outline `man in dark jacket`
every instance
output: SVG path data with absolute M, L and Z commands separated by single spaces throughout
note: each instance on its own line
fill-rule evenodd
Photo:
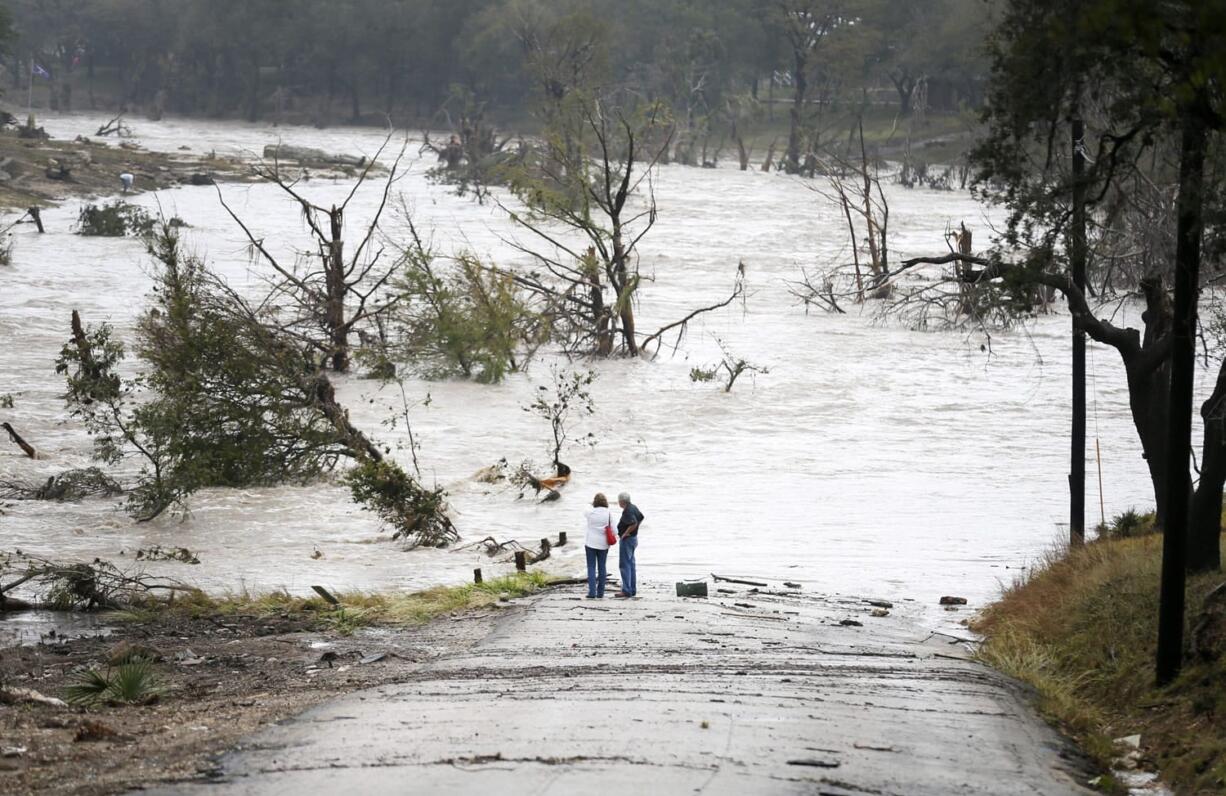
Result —
M 631 502 L 629 493 L 623 492 L 618 495 L 618 503 L 621 509 L 621 514 L 618 524 L 618 534 L 620 543 L 619 556 L 619 565 L 622 589 L 614 597 L 625 598 L 634 597 L 637 593 L 636 567 L 635 556 L 638 540 L 638 532 L 645 515 Z

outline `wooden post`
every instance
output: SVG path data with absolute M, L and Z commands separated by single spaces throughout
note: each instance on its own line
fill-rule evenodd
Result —
M 40 213 L 40 208 L 36 206 L 32 206 L 27 209 L 28 214 L 35 224 L 39 234 L 43 234 L 45 232 Z
M 331 605 L 336 606 L 340 605 L 340 601 L 325 588 L 318 585 L 312 585 L 311 588 L 322 598 Z
M 525 572 L 527 563 L 526 558 L 526 551 L 515 551 L 515 562 L 516 570 L 520 572 Z
M 563 546 L 567 544 L 567 532 L 559 532 L 559 537 L 558 546 Z
M 476 568 L 473 570 L 474 582 L 476 584 L 482 584 L 483 582 L 482 570 L 480 568 Z

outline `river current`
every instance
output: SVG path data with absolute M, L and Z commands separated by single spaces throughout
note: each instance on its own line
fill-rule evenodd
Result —
M 789 294 L 787 281 L 848 256 L 842 214 L 799 180 L 775 174 L 666 166 L 653 177 L 660 222 L 641 242 L 640 327 L 647 331 L 727 294 L 743 260 L 750 292 L 747 302 L 699 318 L 676 350 L 651 361 L 594 362 L 596 414 L 575 428 L 599 442 L 564 453 L 575 474 L 561 501 L 539 505 L 510 488 L 476 483 L 470 476 L 499 459 L 547 461 L 548 424 L 521 408 L 549 377 L 549 356 L 500 385 L 410 380 L 413 419 L 426 479 L 446 486 L 464 540 L 518 538 L 528 545 L 563 530 L 580 540 L 581 514 L 594 492 L 629 491 L 646 516 L 638 556 L 643 580 L 671 580 L 715 574 L 797 581 L 809 590 L 917 600 L 937 623 L 936 598 L 955 593 L 981 605 L 1066 535 L 1070 353 L 1068 316 L 1052 314 L 993 335 L 989 352 L 981 335 L 958 331 L 915 331 L 851 304 L 847 316 L 806 310 Z M 13 502 L 0 515 L 0 547 L 51 556 L 127 560 L 151 544 L 190 548 L 201 564 L 159 563 L 148 568 L 219 590 L 403 589 L 467 580 L 473 567 L 503 568 L 473 551 L 401 551 L 335 482 L 296 487 L 206 491 L 193 498 L 189 517 L 136 524 L 109 499 L 67 503 Z M 136 240 L 80 237 L 71 233 L 80 200 L 43 212 L 47 233 L 17 227 L 12 266 L 0 269 L 0 394 L 13 393 L 15 408 L 0 411 L 44 456 L 32 462 L 6 442 L 0 449 L 0 475 L 36 479 L 90 463 L 90 439 L 65 410 L 52 362 L 67 336 L 70 310 L 127 334 L 149 291 L 149 260 Z M 1153 502 L 1129 415 L 1122 369 L 1114 351 L 1091 344 L 1087 511 L 1091 526 L 1100 516 L 1094 441 L 1100 440 L 1105 515 Z M 507 241 L 530 242 L 498 210 L 429 183 L 415 142 L 397 192 L 442 253 L 470 250 L 501 265 L 527 262 Z M 137 142 L 152 149 L 255 153 L 276 140 L 338 152 L 372 154 L 384 137 L 378 130 L 294 128 L 178 120 L 132 121 Z M 240 289 L 255 289 L 264 275 L 211 187 L 187 187 L 139 195 L 134 201 L 184 218 L 188 244 Z M 985 244 L 993 216 L 964 192 L 889 189 L 893 256 L 945 252 L 945 230 L 964 221 Z M 286 256 L 310 243 L 297 209 L 274 186 L 227 184 L 220 189 L 257 235 Z M 394 446 L 404 443 L 402 431 L 381 426 L 400 399 L 371 380 L 347 378 L 339 390 L 357 425 Z M 689 379 L 690 368 L 718 360 L 717 336 L 735 353 L 770 371 L 738 382 L 731 393 Z M 45 118 L 46 128 L 57 138 L 91 133 L 103 119 L 84 114 Z M 359 191 L 347 216 L 354 237 L 379 200 L 379 179 Z M 315 179 L 304 190 L 321 204 L 342 201 L 353 182 Z M 555 568 L 581 570 L 581 544 L 557 550 Z M 386 235 L 403 235 L 403 225 L 389 213 Z

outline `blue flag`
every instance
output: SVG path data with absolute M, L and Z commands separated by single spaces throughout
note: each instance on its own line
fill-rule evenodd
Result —
M 36 76 L 49 79 L 51 76 L 49 72 L 35 62 L 32 62 L 32 73 Z

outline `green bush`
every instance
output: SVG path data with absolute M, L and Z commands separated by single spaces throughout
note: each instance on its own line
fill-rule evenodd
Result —
M 142 658 L 136 658 L 105 672 L 91 669 L 81 672 L 65 690 L 65 700 L 74 705 L 91 706 L 103 703 L 118 704 L 146 704 L 156 700 L 164 691 L 150 663 Z
M 1153 512 L 1140 513 L 1134 508 L 1130 508 L 1115 516 L 1106 524 L 1100 524 L 1095 528 L 1099 539 L 1125 539 L 1156 533 L 1155 516 Z

